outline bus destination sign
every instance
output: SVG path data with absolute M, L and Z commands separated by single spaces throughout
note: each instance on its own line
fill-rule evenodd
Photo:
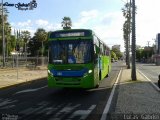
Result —
M 84 32 L 74 32 L 70 33 L 60 33 L 55 36 L 57 37 L 70 37 L 83 36 L 85 35 Z

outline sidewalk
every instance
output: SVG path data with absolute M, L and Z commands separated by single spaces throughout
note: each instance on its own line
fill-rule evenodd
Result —
M 131 69 L 126 69 L 122 70 L 122 75 L 121 77 L 118 85 L 116 91 L 117 96 L 114 95 L 114 97 L 118 97 L 117 98 L 115 105 L 115 109 L 113 113 L 113 111 L 109 112 L 111 119 L 120 120 L 120 119 L 125 120 L 131 120 L 135 119 L 148 120 L 148 119 L 153 120 L 160 120 L 160 93 L 153 87 L 149 81 L 147 81 L 137 70 L 137 81 L 131 81 Z M 114 104 L 113 101 L 112 104 Z
M 47 76 L 47 67 L 40 67 L 37 69 L 25 69 L 27 68 L 23 69 L 25 68 L 21 69 L 23 68 L 15 69 L 0 69 L 0 88 L 4 88 L 10 86 L 23 83 L 39 79 L 44 78 L 48 77 Z

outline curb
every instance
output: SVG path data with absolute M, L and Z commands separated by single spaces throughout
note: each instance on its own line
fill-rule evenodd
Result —
M 34 82 L 38 82 L 36 81 L 47 79 L 47 77 L 43 77 L 41 78 L 35 79 L 28 81 L 26 81 L 19 83 L 12 84 L 0 87 L 0 91 L 1 90 L 9 88 L 18 86 L 28 84 L 30 84 Z

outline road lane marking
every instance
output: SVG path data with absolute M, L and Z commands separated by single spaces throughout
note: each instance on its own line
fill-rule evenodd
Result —
M 160 91 L 160 89 L 157 85 L 152 82 L 152 80 L 151 80 L 145 75 L 143 74 L 145 73 L 141 73 L 143 72 L 137 69 L 137 71 L 149 81 L 157 91 Z M 158 76 L 157 78 L 157 83 L 158 81 Z
M 7 100 L 0 101 L 0 107 L 11 104 L 12 103 L 18 102 L 16 101 L 18 100 L 13 100 L 13 101 L 9 99 L 5 99 Z
M 78 120 L 85 120 L 94 109 L 95 109 L 96 105 L 92 105 L 87 109 L 89 110 L 78 110 L 73 113 L 69 118 L 68 120 L 71 120 L 77 117 L 78 116 L 80 116 L 80 119 Z
M 110 108 L 113 97 L 115 90 L 119 80 L 121 74 L 122 68 L 121 69 L 119 73 L 115 83 L 114 82 L 113 88 L 110 95 L 104 110 L 102 115 L 101 120 L 107 120 L 107 115 L 109 111 L 109 107 Z
M 47 85 L 39 88 L 33 89 L 28 89 L 20 91 L 15 93 L 16 94 L 24 93 L 37 91 L 41 89 L 43 89 L 47 87 Z
M 61 110 L 56 113 L 53 119 L 56 119 L 54 120 L 59 119 L 61 119 L 59 120 L 64 119 L 62 118 L 68 114 L 72 113 L 72 111 L 82 105 L 80 104 L 72 105 L 72 103 L 68 103 L 68 104 L 64 106 Z

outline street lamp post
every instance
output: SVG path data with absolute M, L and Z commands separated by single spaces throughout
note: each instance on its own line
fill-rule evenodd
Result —
M 4 10 L 3 5 L 3 0 L 2 1 L 2 46 L 4 47 L 2 47 L 3 61 L 3 67 L 5 67 L 5 41 L 4 28 L 4 13 L 3 8 Z

